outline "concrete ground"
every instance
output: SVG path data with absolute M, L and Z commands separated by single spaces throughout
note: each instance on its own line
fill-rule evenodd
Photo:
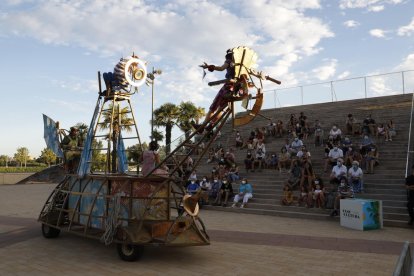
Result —
M 200 216 L 205 224 L 211 239 L 211 246 L 176 248 L 147 248 L 140 261 L 129 263 L 120 260 L 117 255 L 115 246 L 105 246 L 97 241 L 63 233 L 56 239 L 44 239 L 41 234 L 40 225 L 36 220 L 44 202 L 55 185 L 51 184 L 34 184 L 30 185 L 0 185 L 0 275 L 44 275 L 48 274 L 71 275 L 110 275 L 122 273 L 137 275 L 304 275 L 391 275 L 394 269 L 404 241 L 414 242 L 414 229 L 388 228 L 362 232 L 341 227 L 338 221 L 329 219 L 322 221 L 287 218 L 202 210 Z

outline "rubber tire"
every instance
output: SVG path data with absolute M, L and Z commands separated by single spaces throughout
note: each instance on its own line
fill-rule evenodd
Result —
M 132 262 L 137 260 L 142 256 L 143 250 L 143 248 L 144 247 L 131 244 L 127 244 L 119 243 L 117 245 L 117 251 L 120 258 L 125 261 Z
M 54 238 L 58 237 L 60 233 L 60 229 L 54 228 L 44 224 L 42 224 L 42 228 L 41 226 L 43 236 L 46 238 Z

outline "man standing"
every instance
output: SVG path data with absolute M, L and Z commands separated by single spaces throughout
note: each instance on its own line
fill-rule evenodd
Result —
M 408 176 L 407 176 L 405 184 L 406 185 L 407 193 L 407 201 L 408 199 L 407 206 L 408 212 L 410 216 L 410 220 L 409 220 L 408 224 L 411 225 L 414 223 L 414 164 L 412 167 L 412 174 Z
M 79 138 L 78 131 L 79 130 L 75 127 L 71 127 L 70 129 L 70 133 L 64 137 L 64 138 L 61 143 L 61 146 L 63 150 L 64 154 L 64 163 L 65 171 L 68 173 L 76 173 L 76 171 L 78 167 L 79 162 L 81 153 L 81 146 L 80 148 L 81 142 Z

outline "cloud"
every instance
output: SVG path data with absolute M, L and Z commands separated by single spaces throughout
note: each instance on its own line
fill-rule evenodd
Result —
M 200 69 L 194 66 L 204 61 L 214 64 L 222 64 L 225 50 L 238 45 L 250 46 L 257 51 L 260 58 L 259 67 L 273 68 L 278 74 L 287 73 L 294 64 L 304 57 L 314 55 L 323 50 L 320 45 L 321 40 L 334 36 L 328 25 L 318 18 L 307 15 L 306 10 L 322 8 L 319 0 L 306 1 L 302 0 L 286 1 L 280 0 L 240 1 L 237 6 L 231 1 L 201 1 L 181 0 L 160 2 L 139 0 L 135 1 L 125 0 L 80 0 L 76 1 L 56 0 L 52 3 L 45 1 L 24 2 L 25 9 L 10 8 L 0 19 L 0 36 L 16 36 L 36 39 L 46 44 L 83 48 L 86 53 L 96 54 L 111 60 L 124 56 L 134 51 L 144 60 L 163 64 L 165 75 L 172 78 L 163 77 L 163 82 L 170 85 L 159 85 L 167 93 L 177 93 L 177 100 L 187 100 L 190 94 L 199 101 L 203 101 L 204 97 L 200 89 L 194 87 L 190 82 L 200 75 Z M 20 1 L 15 0 L 13 5 L 18 5 Z
M 337 61 L 336 59 L 330 59 L 332 60 L 328 60 L 326 64 L 322 66 L 316 68 L 312 70 L 316 78 L 322 81 L 326 80 L 330 78 L 334 75 L 336 71 Z
M 369 34 L 374 37 L 380 38 L 384 38 L 386 37 L 385 34 L 387 32 L 381 29 L 373 29 L 369 31 Z
M 366 9 L 371 12 L 377 12 L 381 11 L 385 9 L 385 5 L 395 5 L 403 3 L 403 0 L 341 0 L 339 4 L 340 9 L 354 9 L 358 8 L 361 9 Z
M 338 76 L 337 78 L 340 79 L 344 79 L 350 75 L 350 72 L 349 71 L 345 71 L 339 75 Z
M 385 6 L 384 8 L 384 5 L 379 5 L 377 6 L 370 6 L 368 7 L 368 11 L 376 12 L 380 12 L 380 11 L 384 10 Z
M 408 25 L 400 27 L 397 32 L 398 35 L 401 36 L 411 36 L 414 32 L 414 16 L 411 21 Z
M 350 20 L 343 22 L 343 25 L 349 28 L 356 28 L 361 24 L 358 22 L 353 20 Z
M 413 70 L 414 68 L 414 53 L 410 54 L 400 63 L 400 64 L 396 66 L 394 70 L 396 71 Z

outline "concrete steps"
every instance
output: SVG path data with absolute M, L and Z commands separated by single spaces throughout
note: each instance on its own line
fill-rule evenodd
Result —
M 300 112 L 304 112 L 311 124 L 318 118 L 321 122 L 326 136 L 333 124 L 337 124 L 340 129 L 345 130 L 345 121 L 347 113 L 352 113 L 357 120 L 362 121 L 369 113 L 379 123 L 384 123 L 389 119 L 393 119 L 397 129 L 397 135 L 392 142 L 385 142 L 383 138 L 379 139 L 374 138 L 379 149 L 380 155 L 380 165 L 375 167 L 374 174 L 364 174 L 364 181 L 365 193 L 355 195 L 360 198 L 378 199 L 383 200 L 384 224 L 389 226 L 406 227 L 408 219 L 406 208 L 406 191 L 404 185 L 408 135 L 410 120 L 412 94 L 401 95 L 327 103 L 262 110 L 260 113 L 275 120 L 281 119 L 285 126 L 293 112 L 298 117 Z M 236 149 L 235 154 L 241 177 L 247 177 L 253 186 L 254 196 L 247 208 L 227 208 L 216 206 L 203 206 L 207 209 L 291 217 L 299 218 L 332 219 L 329 215 L 329 210 L 291 206 L 280 206 L 283 186 L 288 177 L 288 173 L 280 173 L 275 170 L 265 169 L 261 172 L 253 172 L 245 173 L 243 161 L 246 155 L 247 150 Z M 329 173 L 323 174 L 324 160 L 324 148 L 313 146 L 314 140 L 312 136 L 304 141 L 312 155 L 312 163 L 316 174 L 321 175 L 324 183 L 328 183 Z M 235 133 L 229 121 L 221 131 L 222 135 L 213 145 L 219 142 L 227 149 L 234 146 Z M 279 153 L 287 137 L 287 133 L 282 138 L 270 136 L 265 137 L 266 151 Z M 268 121 L 261 117 L 257 117 L 250 124 L 238 128 L 243 138 L 247 139 L 251 131 L 267 125 Z M 207 157 L 204 157 L 198 168 L 198 176 L 206 175 L 210 176 L 213 163 L 207 164 Z M 357 136 L 350 136 L 355 146 L 362 139 Z M 239 185 L 235 184 L 233 188 L 236 192 Z

